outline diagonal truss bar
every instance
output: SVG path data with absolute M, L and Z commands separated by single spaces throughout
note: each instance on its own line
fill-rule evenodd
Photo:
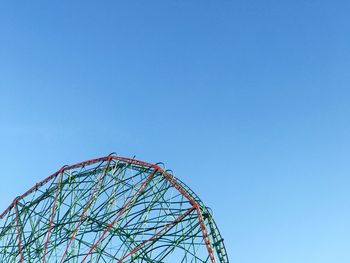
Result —
M 127 258 L 136 252 L 140 249 L 146 244 L 154 239 L 160 234 L 168 229 L 177 223 L 181 220 L 196 208 L 192 206 L 190 209 L 189 209 L 184 213 L 178 217 L 173 221 L 167 224 L 161 229 L 148 239 L 146 240 L 136 247 L 126 255 L 117 262 L 119 263 L 123 262 L 123 260 Z
M 56 189 L 56 192 L 54 202 L 52 209 L 52 212 L 49 224 L 49 228 L 47 234 L 47 238 L 45 243 L 44 252 L 43 256 L 42 261 L 44 263 L 45 261 L 46 254 L 49 241 L 52 228 L 52 226 L 54 218 L 56 207 L 57 200 L 59 192 L 62 179 L 64 170 L 64 168 L 63 167 L 60 171 L 60 177 L 59 175 L 58 185 Z
M 75 228 L 67 246 L 61 259 L 60 262 L 61 263 L 63 262 L 66 255 L 70 246 L 73 241 L 80 226 L 84 217 L 92 202 L 94 197 L 95 193 L 104 177 L 112 159 L 112 156 L 109 156 L 108 159 L 106 166 L 105 166 L 101 175 L 91 194 L 87 204 L 84 209 Z
M 154 169 L 154 170 L 146 179 L 142 184 L 140 187 L 128 201 L 121 210 L 112 222 L 113 223 L 110 223 L 103 233 L 95 243 L 90 249 L 81 262 L 82 263 L 86 260 L 86 259 L 92 252 L 97 246 L 98 244 L 103 238 L 106 234 L 113 226 L 118 219 L 124 212 L 139 193 L 144 189 L 147 184 L 158 170 L 159 169 Z
M 16 220 L 16 225 L 18 236 L 18 245 L 20 257 L 20 262 L 23 262 L 24 260 L 22 249 L 21 238 L 21 232 L 19 226 L 19 216 L 18 212 L 17 203 L 18 200 L 16 198 L 15 203 L 15 204 L 14 208 L 15 206 Z
M 187 198 L 196 209 L 197 213 L 198 219 L 199 220 L 203 238 L 211 261 L 212 263 L 216 263 L 214 253 L 210 239 L 208 235 L 208 233 L 199 205 L 197 201 L 188 194 L 184 188 L 182 188 L 180 184 L 178 184 L 176 180 L 163 170 L 161 170 L 161 171 L 163 175 L 181 194 Z

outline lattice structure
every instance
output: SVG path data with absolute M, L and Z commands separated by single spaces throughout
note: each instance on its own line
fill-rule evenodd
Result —
M 63 168 L 36 185 L 14 201 L 0 216 L 0 262 L 112 262 L 228 262 L 224 244 L 210 212 L 193 192 L 182 182 L 160 166 L 126 158 L 110 155 Z

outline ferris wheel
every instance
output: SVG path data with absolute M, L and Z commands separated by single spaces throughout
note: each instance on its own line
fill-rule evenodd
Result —
M 57 263 L 68 262 L 76 263 L 91 262 L 119 262 L 186 263 L 193 262 L 224 263 L 229 262 L 223 240 L 210 211 L 193 191 L 160 164 L 153 164 L 114 155 L 99 158 L 64 167 L 34 186 L 22 195 L 16 198 L 0 216 L 0 262 L 53 262 Z

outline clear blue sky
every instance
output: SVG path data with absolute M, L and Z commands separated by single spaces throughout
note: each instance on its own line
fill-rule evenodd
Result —
M 15 197 L 65 164 L 71 164 L 113 152 L 151 162 L 163 161 L 211 207 L 225 240 L 231 261 L 239 263 L 271 263 L 350 262 L 350 72 L 350 4 L 346 1 L 254 1 L 248 0 L 196 1 L 192 0 L 126 1 L 2 1 L 0 5 L 0 210 L 4 209 Z

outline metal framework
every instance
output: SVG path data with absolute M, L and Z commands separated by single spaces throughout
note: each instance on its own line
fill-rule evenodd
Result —
M 39 183 L 17 198 L 12 203 L 0 216 L 0 262 L 73 262 L 150 262 L 154 263 L 167 262 L 220 262 L 229 263 L 223 241 L 210 212 L 193 191 L 172 175 L 171 171 L 166 171 L 159 165 L 113 155 L 104 157 L 64 167 Z

